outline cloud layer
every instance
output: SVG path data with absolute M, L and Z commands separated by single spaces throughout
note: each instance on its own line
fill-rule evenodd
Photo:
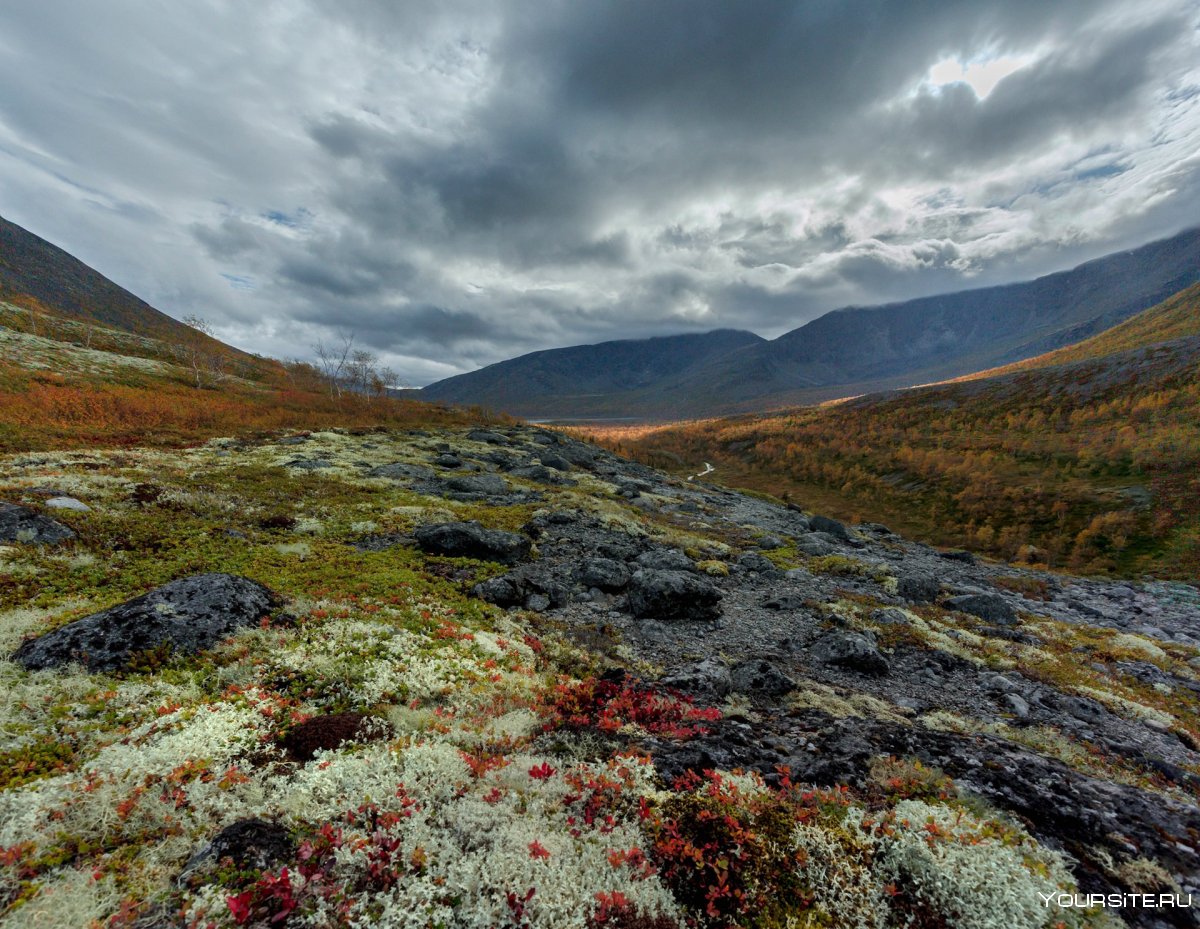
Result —
M 135 0 L 9 0 L 0 11 L 0 213 L 64 247 L 171 315 L 205 315 L 230 341 L 268 354 L 303 357 L 317 339 L 350 330 L 418 385 L 522 352 L 589 341 L 735 326 L 773 337 L 829 309 L 1030 277 L 1195 224 L 1200 200 L 1200 2 L 968 0 L 912 5 L 860 0 L 831 4 L 681 0 L 595 4 L 477 0 L 402 5 L 383 0 L 229 0 L 148 6 Z

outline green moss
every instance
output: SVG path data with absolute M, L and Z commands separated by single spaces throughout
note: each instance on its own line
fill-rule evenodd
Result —
M 75 759 L 75 750 L 66 742 L 55 737 L 43 736 L 31 743 L 18 748 L 0 752 L 0 790 L 18 787 L 35 780 L 72 770 Z

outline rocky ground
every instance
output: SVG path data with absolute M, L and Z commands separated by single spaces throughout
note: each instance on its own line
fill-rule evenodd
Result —
M 205 530 L 223 558 L 268 586 L 214 571 L 213 559 L 191 558 L 192 574 L 95 614 L 68 600 L 81 590 L 61 582 L 12 655 L 16 675 L 82 667 L 83 673 L 128 672 L 135 658 L 209 650 L 285 609 L 297 623 L 296 590 L 252 571 L 258 546 L 304 558 L 404 559 L 468 602 L 489 629 L 500 621 L 570 650 L 608 686 L 643 695 L 680 694 L 721 712 L 696 734 L 646 725 L 599 728 L 603 745 L 648 752 L 661 786 L 712 770 L 757 772 L 766 788 L 846 789 L 865 810 L 879 810 L 878 786 L 928 778 L 965 810 L 988 809 L 1067 864 L 1079 893 L 1196 895 L 1200 903 L 1200 595 L 1190 585 L 1079 579 L 991 562 L 906 541 L 879 524 L 847 526 L 799 507 L 674 478 L 547 430 L 523 426 L 432 433 L 294 436 L 264 441 L 222 440 L 190 453 L 191 467 L 235 477 L 240 466 L 268 467 L 283 480 L 366 488 L 379 499 L 353 501 L 354 520 L 325 506 L 321 531 L 304 523 L 320 516 L 309 504 L 289 506 L 286 491 L 248 522 L 233 504 Z M 146 476 L 147 462 L 98 457 L 12 456 L 4 465 L 0 529 L 12 563 L 36 548 L 42 561 L 23 568 L 25 578 L 54 571 L 45 552 L 98 538 L 87 514 L 120 494 L 123 506 L 154 510 L 171 497 L 170 481 Z M 323 748 L 397 738 L 398 722 L 378 707 L 387 700 L 361 698 L 304 705 L 329 712 L 330 745 L 294 729 L 279 738 L 285 764 L 304 766 Z M 961 902 L 941 906 L 912 872 L 888 915 L 848 918 L 831 899 L 809 892 L 824 920 L 794 925 L 993 925 Z M 1138 926 L 1197 926 L 1196 908 L 1125 906 L 1104 912 L 996 912 L 994 925 L 1052 925 L 1054 920 L 1116 919 Z M 670 865 L 657 863 L 675 897 L 670 907 L 645 895 L 642 913 L 659 912 L 693 925 L 784 925 L 780 922 L 718 919 L 669 882 Z M 267 845 L 288 845 L 298 828 L 286 815 L 227 823 Z M 527 899 L 510 924 L 559 925 Z M 20 844 L 19 804 L 8 805 L 7 848 Z M 36 898 L 36 881 L 11 877 L 16 897 Z M 222 491 L 189 477 L 193 498 Z M 610 925 L 601 908 L 587 925 Z M 564 766 L 553 753 L 540 764 Z

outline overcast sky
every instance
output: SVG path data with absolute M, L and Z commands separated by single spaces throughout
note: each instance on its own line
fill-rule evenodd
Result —
M 1200 223 L 1200 0 L 943 0 L 542 2 L 487 0 L 2 0 L 0 15 L 0 214 L 51 240 L 169 314 L 206 316 L 226 340 L 275 357 L 306 356 L 316 339 L 349 330 L 416 385 L 532 350 L 611 339 L 737 326 L 772 338 L 829 309 L 1028 278 Z

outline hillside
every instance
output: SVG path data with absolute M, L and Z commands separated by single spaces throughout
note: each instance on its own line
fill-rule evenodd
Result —
M 963 380 L 992 377 L 1027 369 L 1049 367 L 1072 362 L 1098 359 L 1128 350 L 1153 346 L 1192 336 L 1200 336 L 1200 285 L 1194 285 L 1181 291 L 1157 306 L 1138 314 L 1125 322 L 1084 340 L 1024 361 L 969 375 Z
M 539 418 L 577 415 L 580 410 L 602 409 L 619 418 L 622 414 L 621 401 L 630 393 L 653 388 L 664 380 L 683 377 L 714 359 L 764 340 L 752 333 L 734 330 L 720 330 L 703 334 L 663 337 L 641 340 L 619 340 L 590 345 L 536 352 L 437 382 L 420 391 L 422 398 L 457 403 L 478 403 L 517 415 Z
M 471 414 L 408 398 L 394 398 L 364 367 L 360 383 L 331 382 L 312 365 L 253 356 L 159 312 L 58 248 L 0 218 L 0 422 L 0 452 L 124 445 L 177 445 L 270 429 L 372 428 L 463 423 Z
M 673 420 L 742 411 L 758 411 L 941 380 L 1035 356 L 1104 331 L 1200 279 L 1200 228 L 1029 282 L 978 289 L 867 308 L 848 308 L 831 312 L 770 342 L 750 337 L 679 365 L 672 361 L 669 340 L 634 341 L 539 352 L 431 385 L 424 392 L 432 398 L 471 402 L 533 418 Z M 569 373 L 577 366 L 587 379 L 611 365 L 617 370 L 598 387 L 573 387 Z M 616 344 L 637 357 L 638 377 L 621 378 Z
M 78 335 L 81 324 L 91 324 L 152 340 L 159 348 L 192 345 L 202 346 L 204 351 L 222 354 L 249 368 L 266 369 L 270 363 L 222 343 L 159 311 L 55 245 L 0 217 L 0 300 L 55 321 L 63 317 L 75 323 Z M 29 321 L 9 316 L 3 323 L 8 326 L 29 328 Z M 125 347 L 138 351 L 132 342 Z
M 717 467 L 716 480 L 813 501 L 842 516 L 880 520 L 927 541 L 976 548 L 999 556 L 1092 572 L 1157 573 L 1191 580 L 1200 575 L 1200 415 L 1200 288 L 1194 286 L 1121 325 L 1077 345 L 977 378 L 870 396 L 828 406 L 607 435 L 608 442 L 643 459 L 683 469 L 708 459 Z
M 260 359 L 244 366 L 221 350 L 191 345 L 181 352 L 179 345 L 88 322 L 30 310 L 0 301 L 0 452 L 138 445 L 170 446 L 204 441 L 216 435 L 237 435 L 282 428 L 301 430 L 328 427 L 375 428 L 460 423 L 477 414 L 424 402 L 356 392 L 331 390 L 329 382 L 311 365 Z
M 183 450 L 136 447 L 0 455 L 0 917 L 7 929 L 269 926 L 574 929 L 743 929 L 1157 927 L 1192 925 L 1178 895 L 1200 884 L 1200 639 L 1200 596 L 1186 585 L 1103 583 L 939 554 L 874 525 L 846 526 L 815 513 L 674 478 L 557 434 L 526 426 L 224 437 Z M 1063 908 L 1058 894 L 1154 894 L 1155 907 Z

